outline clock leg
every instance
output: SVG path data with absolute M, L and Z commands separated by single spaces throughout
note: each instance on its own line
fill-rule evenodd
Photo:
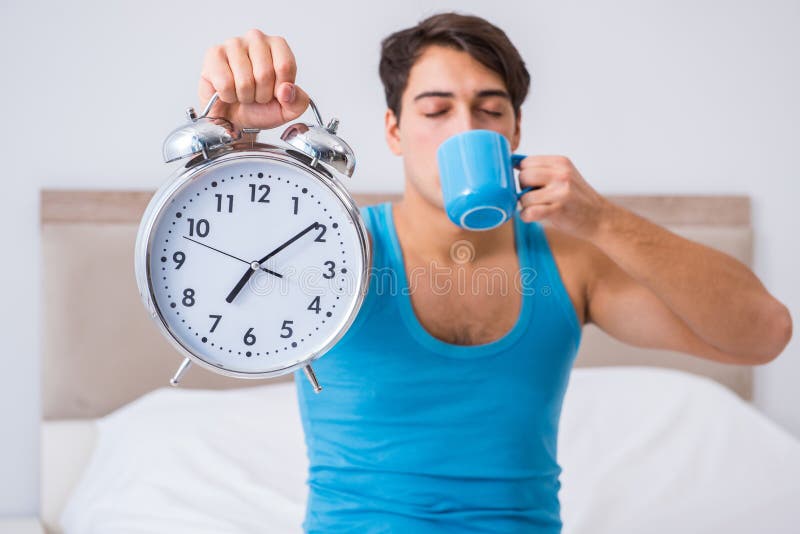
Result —
M 181 364 L 177 371 L 170 381 L 171 386 L 177 386 L 181 377 L 190 365 L 191 361 L 189 358 L 185 358 Z
M 305 374 L 314 389 L 315 393 L 319 393 L 322 389 L 317 380 L 314 372 L 311 365 L 305 365 L 304 370 Z

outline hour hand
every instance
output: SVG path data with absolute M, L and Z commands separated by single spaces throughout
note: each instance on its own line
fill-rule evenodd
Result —
M 235 298 L 247 282 L 252 275 L 254 271 L 252 268 L 248 269 L 228 295 L 225 300 L 229 303 L 232 303 Z

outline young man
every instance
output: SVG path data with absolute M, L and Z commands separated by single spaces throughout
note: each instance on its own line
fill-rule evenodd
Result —
M 375 272 L 395 273 L 388 289 L 382 278 L 372 278 L 369 294 L 353 326 L 331 352 L 314 365 L 325 381 L 326 395 L 315 396 L 302 376 L 296 380 L 310 462 L 308 507 L 304 528 L 311 532 L 433 532 L 560 532 L 561 524 L 558 496 L 560 468 L 555 457 L 560 408 L 584 323 L 592 322 L 616 338 L 635 345 L 671 349 L 732 364 L 763 364 L 777 357 L 789 340 L 792 328 L 789 313 L 744 265 L 727 255 L 682 238 L 610 202 L 591 187 L 569 159 L 556 155 L 529 156 L 521 163 L 520 186 L 543 186 L 522 196 L 519 216 L 488 232 L 470 232 L 451 223 L 444 212 L 435 154 L 440 143 L 456 133 L 479 128 L 501 132 L 515 150 L 520 144 L 520 107 L 528 91 L 530 77 L 518 52 L 500 29 L 477 17 L 441 13 L 388 37 L 383 41 L 380 71 L 386 94 L 385 135 L 392 152 L 403 157 L 406 188 L 401 202 L 361 208 L 372 240 Z M 208 51 L 198 91 L 202 104 L 217 90 L 222 97 L 213 114 L 227 116 L 236 127 L 273 127 L 296 118 L 308 107 L 308 95 L 294 83 L 297 65 L 285 40 L 255 30 Z M 502 285 L 478 283 L 489 271 Z

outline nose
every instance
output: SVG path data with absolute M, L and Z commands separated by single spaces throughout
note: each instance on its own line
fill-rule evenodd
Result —
M 455 135 L 470 130 L 479 128 L 478 122 L 475 116 L 467 106 L 458 106 L 453 123 L 453 130 L 450 134 Z

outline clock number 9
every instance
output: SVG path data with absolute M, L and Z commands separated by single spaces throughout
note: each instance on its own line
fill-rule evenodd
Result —
M 178 251 L 173 254 L 173 261 L 177 264 L 175 268 L 176 270 L 180 269 L 185 261 L 185 253 L 181 252 L 182 251 Z

